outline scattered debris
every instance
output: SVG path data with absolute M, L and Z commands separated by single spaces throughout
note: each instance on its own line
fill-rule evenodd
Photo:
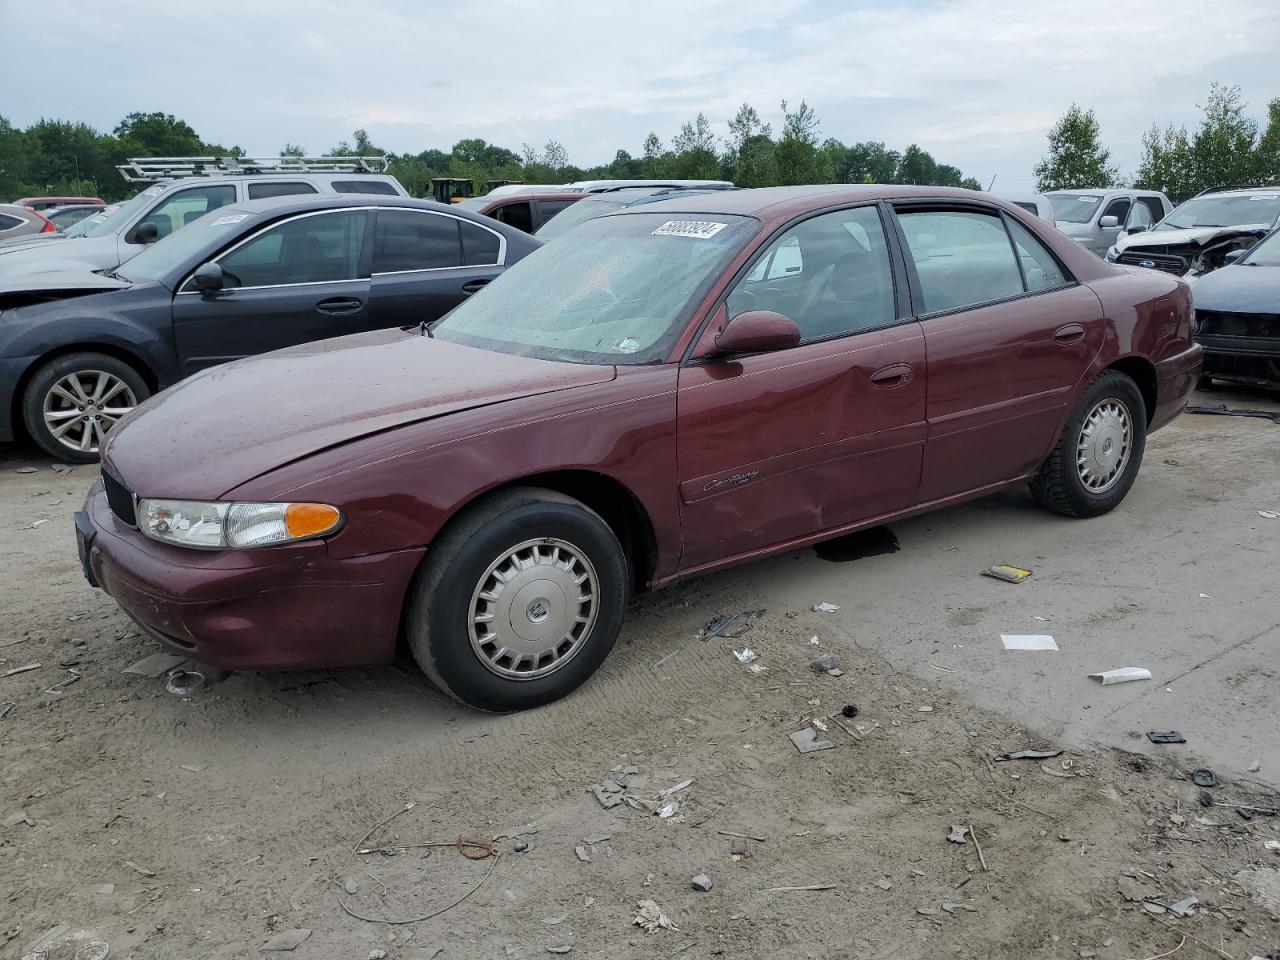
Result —
M 969 832 L 972 839 L 983 871 L 988 873 L 989 869 L 976 832 L 976 831 L 970 828 Z M 947 905 L 943 903 L 943 909 L 947 909 Z
M 21 824 L 25 824 L 29 826 L 34 826 L 35 822 L 30 817 L 25 810 L 20 810 L 4 818 L 2 824 L 6 829 Z
M 563 944 L 546 947 L 546 951 L 553 954 L 569 954 L 573 949 L 572 944 Z
M 747 664 L 759 658 L 758 655 L 748 647 L 740 651 L 733 650 L 733 654 L 740 663 Z
M 130 860 L 125 860 L 123 864 L 143 876 L 148 877 L 156 877 L 156 872 L 141 866 Z
M 0 703 L 0 719 L 3 719 L 9 712 L 15 708 L 16 703 L 12 702 Z
M 814 612 L 825 613 L 830 613 L 838 611 L 840 609 L 839 605 L 828 603 L 830 602 L 823 602 L 813 606 L 812 609 Z
M 694 781 L 690 778 L 662 790 L 659 795 L 663 797 L 667 797 L 682 791 L 690 786 Z
M 294 928 L 281 931 L 271 938 L 259 950 L 265 952 L 279 952 L 292 951 L 311 936 L 312 931 L 308 928 Z
M 754 622 L 762 618 L 767 611 L 760 609 L 751 611 L 745 611 L 731 616 L 722 614 L 715 617 L 699 632 L 698 638 L 706 641 L 718 636 L 733 639 L 739 638 L 749 630 Z
M 656 811 L 656 815 L 661 819 L 670 819 L 679 811 L 679 805 L 677 801 L 672 801 L 659 807 Z
M 1119 890 L 1124 899 L 1129 902 L 1140 903 L 1150 899 L 1155 896 L 1156 892 L 1133 877 L 1121 876 L 1118 881 Z
M 859 712 L 858 707 L 853 704 L 846 704 L 840 711 L 843 716 L 847 718 L 853 718 L 857 716 Z
M 1149 669 L 1136 667 L 1122 667 L 1088 675 L 1090 679 L 1098 679 L 1103 685 L 1153 679 Z
M 1053 637 L 1048 635 L 1025 635 L 999 634 L 1005 650 L 1034 651 L 1057 651 L 1058 647 Z
M 529 848 L 528 842 L 518 841 L 513 844 L 513 850 L 516 852 L 526 852 Z
M 1248 765 L 1248 772 L 1255 773 L 1260 771 L 1261 767 L 1261 763 L 1259 759 L 1255 759 Z M 3 717 L 3 711 L 0 711 L 0 717 Z
M 591 789 L 601 806 L 607 809 L 620 805 L 624 800 L 624 786 L 611 779 L 607 779 L 597 785 L 593 785 Z
M 156 653 L 134 663 L 124 669 L 124 673 L 138 675 L 150 679 L 156 679 L 183 664 L 187 663 L 187 658 L 165 653 Z
M 703 892 L 710 892 L 713 886 L 713 881 L 711 877 L 704 873 L 700 873 L 692 878 L 691 882 L 693 889 Z
M 1147 734 L 1148 739 L 1153 743 L 1160 744 L 1179 744 L 1187 742 L 1185 738 L 1179 731 L 1149 731 Z
M 13 471 L 17 474 L 33 474 L 37 472 L 37 467 L 26 465 L 25 466 L 19 467 Z
M 1184 412 L 1193 414 L 1243 417 L 1267 419 L 1280 424 L 1280 413 L 1262 410 L 1233 408 L 1228 408 L 1226 404 L 1206 405 L 1189 404 L 1184 408 Z
M 679 648 L 670 652 L 653 663 L 654 669 L 662 666 L 669 661 L 680 652 Z
M 1273 511 L 1269 510 L 1265 511 L 1261 510 L 1257 511 L 1259 516 L 1265 519 L 1271 519 L 1273 520 L 1280 519 L 1280 511 Z
M 732 838 L 753 840 L 759 842 L 766 842 L 767 837 L 749 834 L 723 830 L 716 832 L 720 835 Z
M 893 883 L 885 878 L 880 880 L 876 881 L 876 886 L 881 889 L 887 891 L 893 889 Z
M 1025 759 L 1032 759 L 1036 760 L 1053 758 L 1062 754 L 1064 750 L 1045 751 L 1028 749 L 999 755 L 992 758 L 996 762 Z
M 655 901 L 646 899 L 638 901 L 638 908 L 632 924 L 640 927 L 650 934 L 656 933 L 659 929 L 680 930 L 666 915 L 662 913 Z
M 947 837 L 948 841 L 959 844 L 967 843 L 967 839 L 970 833 L 970 827 L 966 825 L 955 825 L 953 824 Z
M 68 464 L 60 463 L 54 463 L 50 465 L 52 471 L 60 476 L 64 476 L 68 475 L 72 472 L 72 468 Z
M 185 771 L 193 773 L 198 773 L 203 771 L 208 766 L 205 764 L 182 764 L 179 768 Z
M 0 679 L 41 668 L 41 663 L 32 663 L 24 666 L 9 669 L 0 675 Z
M 769 888 L 767 892 L 797 892 L 822 891 L 835 889 L 835 884 L 810 884 L 812 885 L 790 886 L 784 886 Z
M 369 952 L 367 960 L 387 960 L 388 956 L 387 951 L 376 948 Z
M 807 727 L 788 735 L 801 754 L 834 748 L 834 744 L 830 740 L 818 739 L 818 732 L 812 727 Z
M 1190 916 L 1194 914 L 1198 899 L 1194 897 L 1188 897 L 1167 906 L 1168 911 L 1176 917 L 1183 918 Z
M 922 705 L 917 708 L 917 712 L 922 713 L 932 713 L 934 710 L 933 706 L 929 705 Z
M 829 653 L 820 656 L 811 661 L 809 665 L 811 670 L 817 673 L 827 673 L 836 669 L 834 655 Z
M 575 848 L 575 853 L 577 857 L 581 862 L 588 863 L 591 861 L 591 856 L 586 846 L 580 845 Z
M 166 690 L 176 696 L 187 696 L 204 685 L 205 679 L 203 674 L 194 670 L 177 668 L 169 671 L 166 682 Z
M 749 672 L 757 674 L 769 671 L 767 667 L 757 662 L 749 664 L 747 668 Z
M 1193 771 L 1191 775 L 1192 782 L 1199 787 L 1208 788 L 1217 786 L 1218 782 L 1216 775 L 1212 770 L 1205 768 L 1200 768 Z
M 1033 570 L 1006 564 L 996 564 L 983 571 L 981 575 L 1016 584 L 1022 582 L 1033 575 Z
M 80 671 L 73 668 L 68 667 L 69 677 L 45 689 L 43 692 L 48 695 L 55 696 L 60 696 L 65 688 L 81 679 L 82 675 Z

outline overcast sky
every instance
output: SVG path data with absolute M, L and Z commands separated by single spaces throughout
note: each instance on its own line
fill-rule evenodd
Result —
M 778 128 L 780 99 L 806 100 L 818 110 L 822 134 L 845 141 L 882 140 L 898 150 L 913 142 L 985 183 L 997 175 L 996 189 L 1028 189 L 1050 125 L 1072 101 L 1096 108 L 1106 144 L 1125 173 L 1138 164 L 1140 133 L 1154 122 L 1194 125 L 1211 80 L 1241 85 L 1255 117 L 1280 91 L 1280 3 L 1273 0 L 1164 0 L 1160 4 L 1094 0 L 1065 3 L 1000 0 L 924 0 L 896 3 L 817 0 L 649 0 L 643 3 L 489 0 L 482 4 L 365 0 L 295 0 L 144 3 L 131 0 L 0 0 L 0 113 L 22 127 L 43 117 L 80 120 L 107 131 L 130 111 L 163 111 L 187 120 L 206 141 L 242 145 L 250 155 L 275 155 L 287 141 L 319 153 L 364 126 L 376 144 L 397 152 L 449 147 L 459 138 L 476 136 L 515 149 L 557 138 L 580 167 L 607 162 L 620 147 L 637 156 L 650 129 L 666 141 L 701 109 L 721 136 L 738 105 L 747 101 Z

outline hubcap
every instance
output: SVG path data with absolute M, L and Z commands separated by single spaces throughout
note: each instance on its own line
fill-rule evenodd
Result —
M 137 405 L 137 397 L 123 380 L 105 371 L 85 370 L 66 374 L 48 390 L 43 403 L 43 420 L 52 435 L 62 446 L 77 452 L 97 452 L 106 432 L 122 417 Z
M 589 636 L 597 615 L 597 574 L 584 553 L 571 543 L 557 538 L 543 538 L 518 544 L 493 561 L 472 594 L 468 627 L 472 649 L 491 672 L 508 679 L 527 680 L 549 675 L 568 663 Z
M 1085 488 L 1095 494 L 1105 493 L 1119 481 L 1129 460 L 1132 440 L 1132 418 L 1126 405 L 1117 399 L 1108 398 L 1095 405 L 1083 421 L 1077 446 L 1077 463 L 1078 475 Z

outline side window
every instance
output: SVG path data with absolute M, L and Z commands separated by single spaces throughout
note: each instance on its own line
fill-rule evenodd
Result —
M 463 263 L 469 266 L 498 264 L 501 253 L 501 243 L 499 238 L 494 232 L 465 221 L 460 221 L 463 252 Z
M 1164 218 L 1165 213 L 1160 199 L 1156 197 L 1138 197 L 1130 216 L 1130 225 L 1135 225 L 1134 215 L 1142 216 L 1144 225 L 1150 225 Z
M 791 228 L 775 239 L 752 271 L 738 283 L 727 299 L 730 317 L 749 310 L 771 310 L 793 318 L 805 342 L 890 325 L 896 318 L 892 269 L 883 227 L 876 207 L 862 207 L 813 217 Z
M 390 182 L 382 180 L 354 180 L 350 181 L 333 181 L 331 185 L 335 193 L 346 193 L 384 195 L 397 196 L 401 195 Z
M 248 199 L 260 199 L 291 195 L 308 194 L 314 194 L 318 192 L 311 184 L 303 182 L 269 182 L 265 183 L 252 183 L 248 185 Z
M 380 210 L 377 214 L 377 224 L 374 235 L 372 272 L 384 273 L 453 267 L 461 266 L 462 261 L 458 222 L 454 218 L 433 213 L 402 210 Z
M 522 201 L 510 203 L 498 208 L 494 213 L 494 218 L 525 232 L 532 232 L 533 228 L 531 201 Z
M 914 262 L 924 298 L 926 314 L 946 311 L 1020 295 L 1023 291 L 1022 277 L 1002 221 L 998 216 L 972 211 L 945 210 L 941 211 L 903 211 L 898 214 L 910 255 Z
M 264 231 L 218 259 L 227 287 L 250 287 L 332 282 L 359 278 L 359 265 L 367 219 L 364 211 L 338 211 L 300 217 L 286 221 Z
M 181 190 L 171 195 L 145 216 L 142 222 L 151 222 L 156 225 L 159 239 L 165 237 L 208 212 L 236 201 L 235 187 L 231 185 L 210 185 Z
M 1115 216 L 1120 224 L 1124 224 L 1129 213 L 1131 202 L 1128 198 L 1122 198 L 1111 201 L 1103 212 L 1101 216 Z
M 1009 227 L 1019 259 L 1028 293 L 1060 286 L 1067 282 L 1067 277 L 1052 255 L 1036 237 L 1026 228 L 1015 220 L 1009 219 Z
M 17 217 L 0 213 L 0 232 L 7 231 L 22 225 L 26 221 Z
M 540 200 L 538 202 L 543 223 L 548 221 L 568 207 L 572 205 L 577 200 Z

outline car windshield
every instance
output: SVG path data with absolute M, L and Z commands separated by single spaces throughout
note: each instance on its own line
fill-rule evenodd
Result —
M 252 215 L 236 208 L 222 207 L 199 218 L 180 230 L 148 246 L 115 271 L 121 278 L 134 283 L 161 281 L 204 249 L 208 248 L 210 257 L 225 241 L 245 229 L 242 223 Z
M 1280 236 L 1280 231 L 1272 233 L 1258 242 L 1239 262 L 1249 265 L 1275 267 L 1280 265 L 1280 240 L 1276 239 Z
M 615 195 L 610 197 L 588 198 L 575 203 L 539 228 L 534 234 L 541 239 L 549 240 L 560 236 L 579 224 L 623 209 L 633 201 L 635 197 L 626 197 Z
M 1055 220 L 1072 223 L 1089 223 L 1099 208 L 1102 197 L 1096 194 L 1050 194 L 1049 198 L 1053 211 Z
M 755 219 L 733 215 L 645 213 L 598 218 L 520 261 L 483 290 L 453 310 L 431 329 L 434 337 L 493 351 L 567 362 L 635 365 L 663 361 L 689 314 L 726 265 L 761 227 Z
M 141 192 L 129 200 L 122 203 L 112 211 L 95 215 L 82 222 L 86 225 L 80 235 L 88 237 L 104 236 L 115 232 L 126 224 L 135 214 L 163 192 L 162 186 L 153 186 Z
M 1249 194 L 1207 196 L 1189 200 L 1180 206 L 1152 229 L 1156 230 L 1235 226 L 1258 224 L 1274 224 L 1280 216 L 1280 192 L 1268 191 Z

